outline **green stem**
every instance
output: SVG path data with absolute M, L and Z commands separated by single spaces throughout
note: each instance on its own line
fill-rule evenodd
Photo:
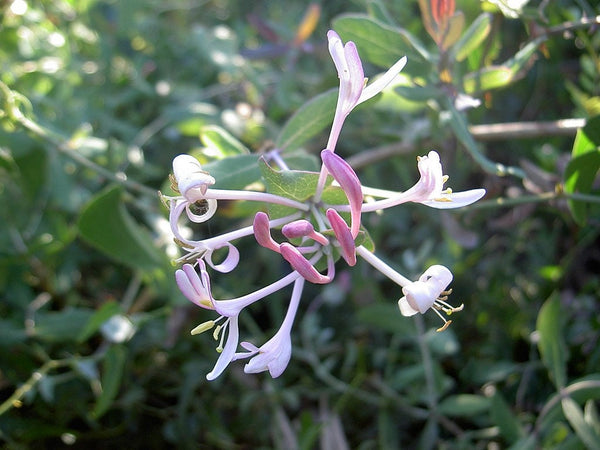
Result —
M 540 203 L 563 198 L 567 199 L 592 203 L 600 203 L 600 196 L 596 195 L 575 193 L 567 193 L 563 191 L 557 192 L 549 192 L 533 195 L 525 195 L 513 198 L 502 198 L 502 197 L 491 200 L 481 201 L 463 208 L 463 210 L 480 209 L 484 209 L 500 207 L 509 207 L 531 203 Z
M 50 360 L 43 364 L 39 369 L 35 371 L 25 383 L 16 389 L 14 393 L 0 405 L 0 416 L 9 410 L 14 407 L 20 407 L 22 403 L 21 400 L 28 392 L 52 370 L 69 364 L 71 360 L 69 359 L 62 360 Z

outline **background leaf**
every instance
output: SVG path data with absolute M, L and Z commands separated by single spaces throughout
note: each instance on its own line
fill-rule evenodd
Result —
M 537 320 L 536 328 L 539 334 L 539 341 L 538 345 L 544 364 L 548 370 L 555 385 L 559 389 L 565 386 L 566 382 L 566 374 L 567 350 L 562 337 L 562 318 L 560 302 L 557 295 L 553 294 L 544 304 L 540 310 Z
M 390 67 L 403 56 L 407 56 L 408 62 L 403 71 L 415 75 L 425 75 L 431 68 L 434 57 L 425 50 L 415 37 L 406 30 L 384 24 L 364 15 L 354 14 L 339 15 L 333 22 L 333 27 L 344 41 L 352 41 L 356 44 L 360 57 L 364 60 L 386 69 Z
M 204 126 L 200 131 L 200 140 L 207 148 L 203 153 L 218 159 L 222 159 L 231 156 L 243 155 L 251 153 L 249 149 L 227 131 L 217 125 Z
M 338 94 L 338 89 L 333 89 L 314 97 L 297 110 L 284 125 L 277 138 L 275 146 L 285 152 L 293 151 L 326 128 L 332 123 Z
M 127 350 L 124 346 L 118 345 L 111 345 L 107 351 L 103 361 L 101 382 L 102 384 L 102 391 L 90 415 L 95 419 L 98 419 L 108 411 L 117 395 L 120 387 L 127 356 Z
M 577 193 L 586 194 L 590 194 L 592 189 L 593 183 L 597 176 L 600 168 L 600 131 L 600 115 L 589 119 L 584 127 L 578 130 L 574 143 L 570 160 L 565 170 L 564 179 L 565 177 L 564 187 L 566 193 L 573 194 Z M 568 205 L 575 221 L 580 225 L 584 225 L 587 220 L 589 205 L 585 202 L 572 199 L 568 199 Z
M 165 260 L 157 249 L 151 245 L 152 240 L 146 230 L 136 223 L 126 210 L 122 201 L 122 188 L 112 185 L 94 197 L 84 208 L 79 218 L 78 225 L 80 236 L 87 242 L 102 252 L 119 262 L 126 265 L 135 270 L 140 269 L 146 271 L 150 271 L 164 264 Z
M 588 424 L 585 420 L 583 412 L 577 403 L 571 397 L 566 397 L 562 399 L 562 407 L 565 416 L 586 448 L 590 450 L 600 450 L 600 434 L 597 433 L 593 427 Z

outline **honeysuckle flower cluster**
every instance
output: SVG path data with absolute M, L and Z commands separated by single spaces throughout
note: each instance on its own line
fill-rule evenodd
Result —
M 188 155 L 178 155 L 173 162 L 172 188 L 180 195 L 162 198 L 169 207 L 169 222 L 175 240 L 186 253 L 176 261 L 184 264 L 174 274 L 182 294 L 199 307 L 212 311 L 215 317 L 197 326 L 190 333 L 197 334 L 212 330 L 219 356 L 213 370 L 206 375 L 209 380 L 217 378 L 232 361 L 247 360 L 243 370 L 247 373 L 268 371 L 272 377 L 278 377 L 288 365 L 292 351 L 291 332 L 305 283 L 326 284 L 334 281 L 338 257 L 350 266 L 354 266 L 360 257 L 399 285 L 399 311 L 406 317 L 432 309 L 444 321 L 438 332 L 444 329 L 452 322 L 444 317 L 462 309 L 447 302 L 452 274 L 448 268 L 437 264 L 429 268 L 416 280 L 407 279 L 373 253 L 368 242 L 369 238 L 361 222 L 362 214 L 381 210 L 410 202 L 442 209 L 456 208 L 473 203 L 486 194 L 482 188 L 456 193 L 444 187 L 447 177 L 443 173 L 439 156 L 434 150 L 418 159 L 419 180 L 403 193 L 363 186 L 353 168 L 334 151 L 344 122 L 355 106 L 381 92 L 404 67 L 407 58 L 402 58 L 374 82 L 367 85 L 357 48 L 352 41 L 344 44 L 335 31 L 328 31 L 329 50 L 340 80 L 338 99 L 327 146 L 320 154 L 322 163 L 314 194 L 304 201 L 270 193 L 245 190 L 222 190 L 214 188 L 216 180 L 202 168 L 197 159 Z M 241 259 L 235 241 L 252 236 L 261 247 L 281 256 L 289 265 L 289 272 L 280 279 L 255 291 L 236 298 L 214 299 L 209 270 L 224 273 L 233 271 Z M 283 217 L 270 217 L 268 213 L 261 211 L 255 214 L 252 224 L 211 238 L 195 240 L 183 232 L 184 218 L 195 223 L 205 222 L 215 214 L 220 200 L 237 200 L 259 202 L 264 205 L 280 205 L 293 212 Z M 250 305 L 288 286 L 292 286 L 287 312 L 279 329 L 268 341 L 260 345 L 240 340 L 238 318 Z M 327 190 L 343 192 L 344 203 L 328 201 Z M 276 149 L 270 154 L 281 170 L 290 170 Z M 280 242 L 273 238 L 273 229 L 279 230 L 284 239 Z M 219 263 L 212 260 L 215 251 L 220 251 Z

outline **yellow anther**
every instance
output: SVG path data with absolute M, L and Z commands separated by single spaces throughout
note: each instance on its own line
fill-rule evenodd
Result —
M 437 329 L 436 328 L 436 332 L 441 332 L 447 329 L 452 322 L 452 320 L 447 320 L 442 327 L 441 327 Z
M 446 197 L 437 197 L 439 198 L 435 198 L 434 201 L 441 202 L 452 202 L 452 200 Z
M 213 338 L 216 340 L 218 340 L 218 337 L 222 327 L 222 325 L 217 325 L 214 330 L 213 333 Z
M 449 176 L 447 175 L 443 175 L 442 178 L 442 182 L 445 183 L 449 180 Z
M 173 174 L 169 174 L 169 177 L 170 187 L 174 192 L 178 193 L 180 192 L 178 188 L 178 183 L 174 175 Z
M 203 323 L 191 330 L 191 335 L 193 335 L 200 334 L 213 328 L 215 324 L 215 323 L 212 319 L 208 321 Z
M 211 299 L 202 299 L 198 302 L 202 305 L 208 307 L 206 308 L 214 309 L 213 304 L 210 300 Z
M 462 311 L 464 308 L 464 304 L 462 304 L 458 307 L 442 308 L 441 308 L 448 316 L 452 314 L 453 313 Z

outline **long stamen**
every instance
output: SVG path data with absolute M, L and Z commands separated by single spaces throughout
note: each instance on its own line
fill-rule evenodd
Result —
M 443 320 L 444 324 L 443 326 L 437 329 L 436 328 L 436 332 L 440 332 L 446 330 L 452 322 L 452 320 L 448 320 L 442 316 L 440 312 L 436 309 L 434 307 L 433 311 Z
M 222 353 L 224 348 L 223 343 L 224 345 L 225 335 L 230 321 L 229 319 L 221 326 L 219 325 L 215 331 L 215 332 L 212 337 L 217 337 L 219 333 L 221 334 L 219 344 L 216 349 L 217 353 Z

